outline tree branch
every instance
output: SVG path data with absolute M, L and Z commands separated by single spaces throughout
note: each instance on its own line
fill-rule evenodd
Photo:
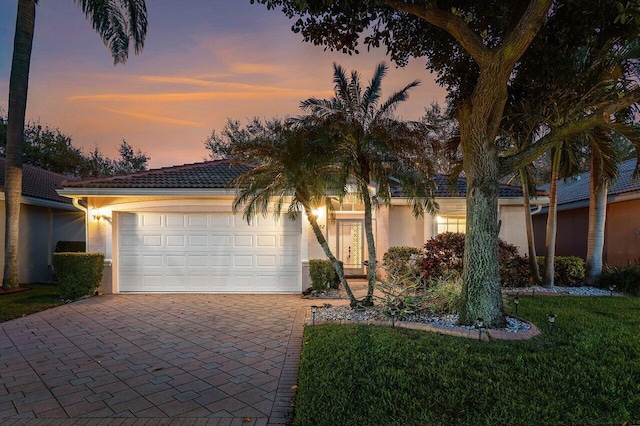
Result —
M 546 19 L 553 0 L 531 0 L 527 8 L 517 24 L 514 28 L 505 38 L 499 50 L 504 63 L 509 70 L 512 70 L 516 63 L 528 48 L 531 43 L 539 31 Z
M 541 155 L 560 142 L 596 126 L 606 125 L 610 115 L 615 113 L 636 103 L 640 102 L 640 85 L 622 97 L 607 105 L 594 111 L 590 114 L 577 121 L 571 122 L 552 131 L 527 148 L 520 152 L 511 156 L 500 158 L 500 167 L 499 171 L 501 176 L 511 173 L 531 163 Z
M 481 38 L 459 17 L 450 12 L 444 11 L 438 8 L 435 2 L 430 2 L 426 5 L 421 5 L 398 0 L 385 0 L 388 6 L 399 11 L 409 13 L 426 21 L 433 25 L 446 31 L 457 40 L 463 49 L 468 52 L 482 69 L 485 65 L 492 60 L 493 56 L 491 52 L 483 43 Z

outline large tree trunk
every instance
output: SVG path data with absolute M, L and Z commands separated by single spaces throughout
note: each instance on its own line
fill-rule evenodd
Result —
M 503 86 L 496 70 L 482 75 L 471 98 L 459 106 L 458 113 L 464 165 L 467 181 L 467 193 L 466 197 L 467 219 L 463 265 L 463 279 L 462 302 L 459 320 L 462 324 L 473 325 L 478 318 L 482 318 L 487 325 L 497 327 L 506 324 L 503 311 L 499 272 L 498 237 L 499 230 L 498 217 L 498 155 L 495 141 L 507 95 L 505 84 L 503 90 L 495 89 Z M 493 73 L 499 78 L 494 79 Z
M 607 198 L 608 187 L 607 182 L 596 182 L 594 178 L 594 163 L 592 160 L 590 187 L 589 218 L 588 243 L 588 248 L 586 262 L 586 270 L 585 283 L 588 285 L 593 285 L 602 272 L 603 260 L 604 237 L 606 220 Z
M 524 203 L 524 209 L 526 230 L 528 247 L 529 264 L 533 280 L 536 285 L 540 284 L 542 280 L 538 266 L 535 245 L 531 212 L 529 188 L 528 190 L 529 183 L 526 170 L 522 169 L 519 171 L 521 179 Z
M 35 0 L 19 0 L 18 5 L 9 91 L 8 118 L 5 181 L 4 189 L 5 195 L 5 260 L 3 282 L 3 289 L 9 289 L 18 287 L 18 252 L 20 207 L 22 191 L 22 174 L 23 138 L 26 110 L 29 72 L 35 22 L 36 4 Z
M 307 217 L 317 240 L 323 249 L 326 255 L 331 261 L 343 287 L 349 298 L 352 307 L 357 305 L 357 301 L 346 279 L 342 265 L 333 254 L 317 222 L 316 216 L 313 213 L 313 208 L 308 204 L 303 205 Z
M 364 221 L 368 252 L 368 266 L 367 270 L 368 286 L 367 295 L 363 303 L 366 306 L 373 306 L 373 294 L 375 286 L 377 262 L 376 252 L 374 238 L 372 218 L 372 208 L 371 197 L 369 193 L 369 189 L 366 184 L 362 184 L 360 189 L 364 204 Z
M 561 153 L 561 147 L 557 147 L 552 150 L 552 170 L 550 184 L 550 192 L 545 241 L 545 253 L 543 279 L 543 286 L 550 288 L 554 286 L 554 263 L 557 228 L 557 182 L 559 178 L 559 172 Z

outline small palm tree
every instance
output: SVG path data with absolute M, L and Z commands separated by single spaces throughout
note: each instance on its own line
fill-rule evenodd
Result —
M 341 157 L 336 154 L 335 159 L 356 184 L 357 194 L 364 206 L 364 218 L 368 255 L 368 290 L 364 305 L 372 305 L 377 263 L 373 228 L 372 211 L 381 203 L 389 205 L 392 185 L 399 183 L 410 201 L 415 215 L 422 215 L 424 211 L 435 212 L 437 206 L 433 198 L 435 185 L 433 181 L 434 167 L 428 155 L 433 152 L 428 135 L 431 127 L 422 122 L 405 122 L 394 118 L 393 114 L 398 105 L 407 99 L 409 90 L 419 84 L 417 80 L 394 93 L 384 102 L 380 103 L 382 81 L 387 71 L 387 64 L 381 63 L 377 67 L 367 87 L 362 87 L 359 74 L 353 70 L 349 78 L 341 66 L 334 64 L 335 96 L 331 99 L 309 98 L 301 103 L 301 108 L 308 115 L 298 118 L 299 121 L 318 120 L 329 124 L 328 128 L 334 133 L 337 152 L 341 153 Z M 378 188 L 374 194 L 370 190 L 371 184 Z
M 231 155 L 234 164 L 254 164 L 252 168 L 237 177 L 231 184 L 236 187 L 236 196 L 233 203 L 233 212 L 243 211 L 243 216 L 248 222 L 258 214 L 266 215 L 272 212 L 276 218 L 280 218 L 282 210 L 286 205 L 289 218 L 294 219 L 303 211 L 327 257 L 331 260 L 352 305 L 355 306 L 357 302 L 344 275 L 342 267 L 331 251 L 313 211 L 315 207 L 325 202 L 326 196 L 335 195 L 340 197 L 346 181 L 346 175 L 340 165 L 334 161 L 333 143 L 329 134 L 317 122 L 312 126 L 296 123 L 284 123 L 279 120 L 272 120 L 263 124 L 256 119 L 242 132 L 238 132 L 240 139 L 233 139 Z M 326 203 L 329 210 L 332 203 Z
M 18 246 L 20 203 L 22 188 L 23 133 L 25 122 L 30 63 L 33 40 L 37 0 L 19 0 L 9 87 L 8 122 L 6 156 L 5 187 L 5 263 L 3 289 L 18 288 Z M 147 14 L 145 0 L 75 0 L 85 14 L 112 54 L 115 64 L 127 62 L 130 40 L 133 40 L 135 53 L 139 53 L 143 47 L 147 29 Z

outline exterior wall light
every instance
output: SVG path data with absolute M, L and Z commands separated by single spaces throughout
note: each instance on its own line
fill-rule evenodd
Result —
M 94 220 L 99 221 L 105 219 L 105 221 L 109 217 L 105 214 L 99 209 L 94 208 L 91 213 Z

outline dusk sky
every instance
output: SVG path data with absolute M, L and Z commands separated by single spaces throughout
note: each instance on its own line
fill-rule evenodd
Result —
M 221 131 L 228 117 L 244 121 L 255 116 L 269 118 L 300 114 L 299 102 L 309 97 L 329 98 L 333 95 L 332 63 L 336 62 L 348 70 L 357 69 L 367 83 L 376 64 L 385 59 L 384 50 L 365 52 L 351 57 L 302 42 L 302 37 L 290 31 L 291 23 L 281 11 L 268 10 L 262 5 L 251 5 L 248 0 L 147 0 L 149 27 L 145 48 L 139 56 L 131 54 L 127 63 L 114 67 L 111 56 L 78 7 L 70 0 L 41 0 L 37 6 L 35 35 L 31 66 L 27 118 L 51 125 L 72 136 L 73 144 L 87 152 L 97 145 L 105 155 L 113 157 L 122 139 L 150 155 L 150 168 L 202 161 L 207 155 L 203 142 L 214 128 Z M 394 64 L 383 84 L 383 94 L 387 95 L 417 78 L 422 84 L 410 92 L 410 99 L 396 112 L 406 120 L 419 119 L 430 104 L 444 99 L 445 92 L 433 82 L 433 77 L 424 68 L 424 60 L 414 60 L 404 69 L 396 69 Z M 0 109 L 6 114 L 17 0 L 0 0 Z

